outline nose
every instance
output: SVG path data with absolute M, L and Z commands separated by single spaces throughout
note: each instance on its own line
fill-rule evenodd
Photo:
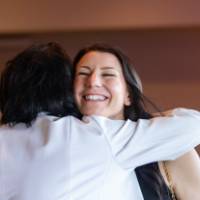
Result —
M 102 85 L 102 81 L 101 78 L 96 71 L 92 72 L 88 77 L 87 82 L 87 86 L 90 87 L 100 87 Z

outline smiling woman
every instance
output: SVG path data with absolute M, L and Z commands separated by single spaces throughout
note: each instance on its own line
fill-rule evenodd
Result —
M 106 45 L 96 44 L 98 45 L 93 45 L 80 50 L 75 57 L 73 65 L 74 65 L 73 71 L 74 79 L 74 89 L 75 97 L 77 104 L 80 109 L 85 104 L 81 104 L 81 100 L 86 99 L 82 93 L 89 90 L 103 90 L 105 98 L 108 99 L 108 107 L 104 106 L 104 111 L 110 113 L 106 113 L 106 117 L 115 118 L 116 113 L 121 114 L 116 118 L 125 119 L 130 119 L 135 121 L 139 118 L 149 118 L 151 115 L 145 110 L 144 97 L 142 93 L 142 88 L 140 80 L 136 72 L 133 68 L 130 62 L 128 57 L 119 50 Z M 96 108 L 89 108 L 94 109 L 95 113 L 102 112 L 102 110 L 97 111 Z M 86 73 L 80 73 L 80 72 L 86 68 L 87 68 Z M 111 105 L 115 108 L 110 110 Z M 84 111 L 82 114 L 86 114 Z M 102 113 L 103 117 L 105 115 Z
M 128 58 L 118 49 L 106 45 L 96 44 L 79 51 L 74 60 L 74 90 L 76 103 L 82 115 L 98 115 L 114 119 L 129 119 L 135 121 L 142 119 L 152 118 L 152 115 L 146 111 L 144 97 L 141 91 L 141 86 L 136 73 L 132 68 Z M 200 177 L 200 161 L 196 152 L 193 150 L 181 158 L 174 161 L 160 162 L 145 165 L 137 168 L 136 171 L 137 176 L 144 198 L 148 200 L 161 200 L 176 199 L 187 200 L 192 196 L 192 199 L 199 199 Z M 169 170 L 172 177 L 170 180 L 166 179 L 166 175 L 169 176 Z M 196 172 L 191 176 L 189 171 L 187 169 L 194 171 Z M 181 167 L 184 161 L 187 167 Z M 132 148 L 137 148 L 133 146 Z
M 88 53 L 81 58 L 77 65 L 75 78 L 74 85 L 75 83 L 74 89 L 75 97 L 78 107 L 82 114 L 87 115 L 95 114 L 100 115 L 114 119 L 124 119 L 124 106 L 129 106 L 130 104 L 129 94 L 123 74 L 120 62 L 113 54 L 104 52 L 93 51 Z

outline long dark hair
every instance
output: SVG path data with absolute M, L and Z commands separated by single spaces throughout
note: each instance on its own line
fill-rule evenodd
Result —
M 148 112 L 147 111 L 145 105 L 145 101 L 150 101 L 142 94 L 141 83 L 138 76 L 134 70 L 134 69 L 129 59 L 122 51 L 117 48 L 115 48 L 105 44 L 95 44 L 90 46 L 89 46 L 80 50 L 76 55 L 73 62 L 73 77 L 75 77 L 76 66 L 83 56 L 89 52 L 94 51 L 110 53 L 114 55 L 119 61 L 121 65 L 123 72 L 124 77 L 128 86 L 129 92 L 130 92 L 131 104 L 130 106 L 125 106 L 124 113 L 125 120 L 126 119 L 130 119 L 134 121 L 135 121 L 140 118 L 147 119 L 152 117 L 150 113 Z
M 71 62 L 68 56 L 58 43 L 48 43 L 46 44 L 39 44 L 33 45 L 17 55 L 14 59 L 8 61 L 4 70 L 1 75 L 0 84 L 0 108 L 2 116 L 1 119 L 1 123 L 12 125 L 22 122 L 29 126 L 33 120 L 35 120 L 39 112 L 46 112 L 47 114 L 60 117 L 72 114 L 76 116 L 76 111 L 74 106 L 74 102 L 72 92 Z

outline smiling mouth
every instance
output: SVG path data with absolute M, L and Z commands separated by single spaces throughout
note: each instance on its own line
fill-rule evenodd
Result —
M 86 101 L 103 101 L 107 99 L 107 97 L 102 95 L 86 95 L 84 96 L 83 96 Z

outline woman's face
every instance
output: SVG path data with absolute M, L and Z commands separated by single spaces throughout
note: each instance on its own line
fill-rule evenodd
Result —
M 126 83 L 123 74 L 120 62 L 114 55 L 110 53 L 94 51 L 90 51 L 83 56 L 78 63 L 76 67 L 76 71 L 74 83 L 74 87 L 75 99 L 78 107 L 80 111 L 83 115 L 98 115 L 106 117 L 113 119 L 124 119 L 124 106 L 130 105 L 129 95 Z

